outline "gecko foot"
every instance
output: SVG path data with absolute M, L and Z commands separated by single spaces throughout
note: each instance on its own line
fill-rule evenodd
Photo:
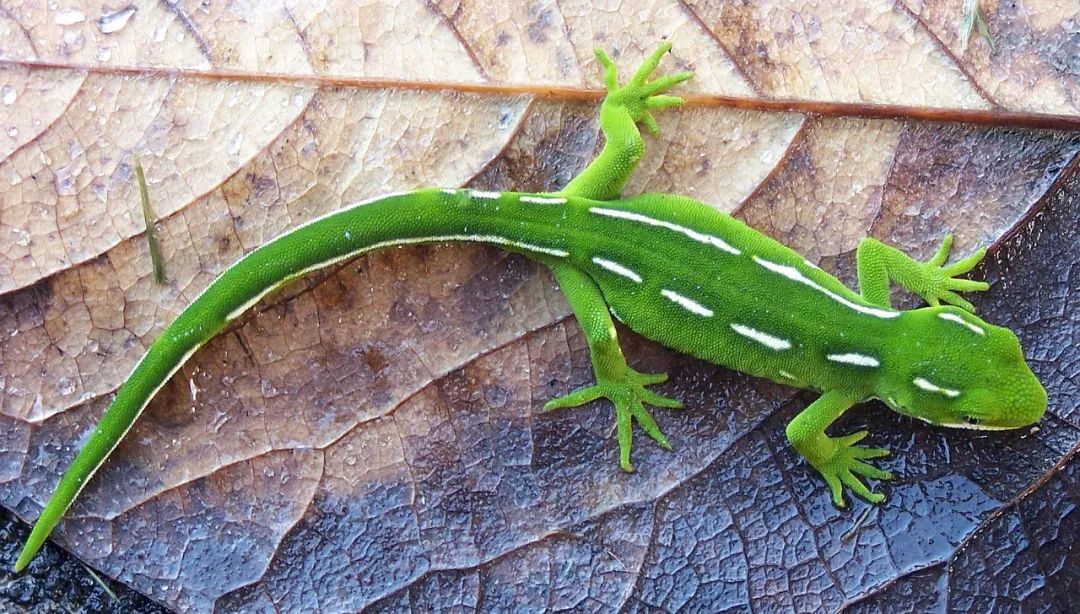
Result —
M 602 50 L 598 48 L 593 51 L 605 72 L 605 85 L 608 92 L 605 104 L 625 107 L 635 122 L 642 122 L 653 136 L 658 135 L 659 129 L 651 111 L 683 105 L 683 98 L 664 94 L 676 85 L 692 78 L 694 73 L 684 71 L 672 75 L 660 77 L 649 83 L 648 79 L 656 69 L 664 54 L 671 50 L 671 42 L 665 42 L 649 55 L 627 85 L 623 87 L 618 86 L 618 70 L 611 58 Z
M 953 241 L 953 235 L 949 234 L 944 239 L 936 254 L 924 264 L 925 278 L 918 292 L 929 305 L 936 306 L 942 301 L 974 313 L 975 309 L 971 303 L 960 296 L 960 292 L 985 291 L 990 287 L 986 282 L 966 279 L 958 279 L 957 276 L 970 272 L 983 258 L 986 252 L 985 248 L 978 250 L 970 256 L 950 265 L 945 266 Z
M 885 500 L 884 494 L 871 492 L 864 482 L 864 477 L 879 480 L 889 480 L 893 476 L 888 472 L 877 468 L 864 461 L 870 459 L 879 458 L 889 455 L 889 450 L 881 448 L 866 448 L 854 445 L 867 436 L 867 430 L 836 438 L 826 438 L 826 442 L 836 449 L 825 461 L 810 461 L 823 477 L 830 488 L 834 504 L 842 508 L 847 507 L 842 493 L 845 486 L 856 495 L 873 504 L 878 504 Z
M 627 367 L 622 377 L 598 378 L 598 383 L 552 400 L 545 404 L 544 411 L 579 406 L 600 398 L 608 398 L 615 405 L 618 437 L 620 449 L 620 467 L 627 472 L 633 471 L 630 459 L 632 444 L 632 424 L 635 420 L 645 433 L 664 449 L 671 450 L 670 444 L 644 405 L 648 404 L 659 407 L 678 409 L 683 407 L 683 403 L 648 390 L 646 386 L 662 383 L 668 378 L 666 374 L 646 374 L 637 372 Z

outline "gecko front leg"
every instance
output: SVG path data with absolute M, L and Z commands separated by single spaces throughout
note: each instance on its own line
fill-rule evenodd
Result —
M 867 435 L 866 430 L 836 438 L 825 435 L 825 429 L 859 400 L 856 396 L 846 392 L 833 390 L 826 392 L 791 421 L 786 428 L 786 436 L 793 446 L 823 477 L 831 490 L 833 502 L 839 507 L 846 507 L 842 491 L 845 486 L 855 494 L 872 503 L 878 504 L 884 500 L 884 495 L 871 492 L 863 482 L 863 477 L 887 481 L 892 475 L 867 463 L 868 459 L 879 458 L 889 454 L 888 450 L 881 448 L 865 448 L 854 445 Z
M 971 312 L 975 311 L 974 306 L 959 295 L 960 292 L 983 291 L 989 288 L 986 282 L 955 278 L 972 270 L 983 259 L 986 249 L 980 249 L 970 256 L 951 265 L 945 266 L 954 237 L 949 233 L 936 253 L 928 262 L 919 262 L 897 249 L 872 238 L 862 239 L 857 250 L 857 262 L 859 285 L 862 296 L 873 304 L 890 308 L 889 279 L 893 280 L 906 289 L 920 296 L 930 305 L 936 306 L 943 301 Z
M 681 409 L 682 403 L 648 390 L 646 386 L 663 383 L 668 375 L 640 373 L 629 367 L 618 343 L 616 331 L 601 290 L 589 276 L 581 270 L 565 264 L 553 264 L 551 268 L 562 291 L 565 295 L 586 337 L 597 384 L 549 401 L 543 411 L 579 406 L 603 397 L 614 403 L 620 451 L 620 466 L 624 471 L 631 472 L 632 424 L 635 420 L 642 429 L 664 449 L 671 449 L 670 444 L 644 405 L 646 403 L 659 407 Z

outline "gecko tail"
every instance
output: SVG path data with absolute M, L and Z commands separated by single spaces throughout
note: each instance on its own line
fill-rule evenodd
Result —
M 433 188 L 382 196 L 357 203 L 302 224 L 255 249 L 224 271 L 162 332 L 128 376 L 83 448 L 78 452 L 38 518 L 13 568 L 20 573 L 31 561 L 79 494 L 134 424 L 156 394 L 200 347 L 276 288 L 307 273 L 371 251 L 403 245 L 444 242 L 470 242 L 492 244 L 540 258 L 561 258 L 569 255 L 565 247 L 539 244 L 525 233 L 523 220 L 508 221 L 506 209 L 519 205 L 524 218 L 541 225 L 551 225 L 544 217 L 557 215 L 549 205 L 565 204 L 567 199 L 560 196 Z

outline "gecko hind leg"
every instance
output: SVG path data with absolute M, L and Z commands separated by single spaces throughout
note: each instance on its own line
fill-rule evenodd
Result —
M 641 373 L 629 367 L 620 348 L 608 307 L 600 290 L 586 273 L 571 266 L 555 264 L 552 269 L 586 337 L 597 383 L 552 400 L 544 406 L 544 411 L 580 406 L 600 398 L 608 398 L 615 406 L 617 430 L 620 452 L 620 468 L 631 473 L 632 425 L 636 421 L 643 431 L 663 448 L 671 450 L 670 443 L 646 408 L 644 404 L 673 409 L 683 408 L 682 402 L 652 392 L 646 387 L 666 381 L 668 375 L 661 373 L 653 374 Z
M 595 50 L 596 57 L 604 70 L 607 94 L 600 108 L 600 126 L 605 138 L 605 143 L 599 155 L 558 194 L 598 200 L 610 200 L 618 197 L 644 152 L 644 142 L 637 124 L 642 123 L 654 136 L 660 131 L 652 112 L 682 105 L 683 101 L 680 97 L 665 95 L 668 91 L 692 77 L 692 72 L 683 72 L 659 77 L 652 81 L 648 80 L 656 70 L 663 57 L 671 48 L 670 42 L 664 42 L 647 57 L 627 85 L 619 87 L 617 68 L 609 56 L 600 49 Z

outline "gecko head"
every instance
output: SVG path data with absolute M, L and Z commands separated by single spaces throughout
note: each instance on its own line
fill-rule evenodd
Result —
M 896 411 L 939 426 L 986 430 L 1012 429 L 1029 425 L 1041 418 L 1047 407 L 1046 391 L 1025 361 L 1018 338 L 1008 329 L 988 324 L 969 312 L 955 307 L 941 306 L 903 312 L 899 335 L 889 344 L 888 357 L 889 368 L 878 385 L 878 396 Z

